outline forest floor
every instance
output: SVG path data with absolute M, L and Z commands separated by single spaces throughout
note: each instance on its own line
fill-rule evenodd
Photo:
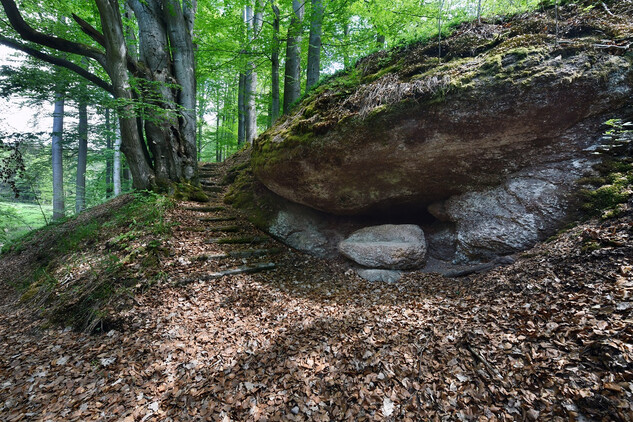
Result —
M 258 231 L 234 210 L 224 208 L 221 190 L 203 210 L 199 204 L 182 202 L 167 215 L 175 225 L 166 246 L 170 253 L 157 264 L 166 277 L 134 298 L 132 307 L 118 313 L 101 335 L 44 325 L 38 313 L 20 303 L 8 287 L 0 292 L 0 421 L 163 421 L 216 420 L 220 421 L 447 420 L 507 421 L 520 420 L 576 420 L 633 421 L 633 219 L 630 209 L 618 219 L 585 222 L 524 253 L 514 264 L 479 275 L 450 279 L 434 274 L 410 273 L 397 284 L 367 283 L 338 263 L 316 259 L 289 249 Z M 266 271 L 221 276 L 220 272 L 256 264 L 275 264 Z M 210 170 L 207 189 L 216 191 L 223 172 Z M 238 237 L 240 244 L 225 243 Z M 204 221 L 200 219 L 233 219 L 222 221 Z

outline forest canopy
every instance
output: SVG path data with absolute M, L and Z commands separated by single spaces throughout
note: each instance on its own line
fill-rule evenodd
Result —
M 21 142 L 27 175 L 39 182 L 48 179 L 53 188 L 30 187 L 24 197 L 54 205 L 56 218 L 66 213 L 64 198 L 74 199 L 76 212 L 129 188 L 172 191 L 180 186 L 198 184 L 197 161 L 221 161 L 250 142 L 327 77 L 352 70 L 359 59 L 375 51 L 422 40 L 439 43 L 461 22 L 517 13 L 546 5 L 535 0 L 374 0 L 248 1 L 112 0 L 76 1 L 2 0 L 0 44 L 27 54 L 0 71 L 0 93 L 32 107 L 55 103 L 53 137 L 42 134 L 32 136 L 33 142 Z M 53 171 L 35 163 L 53 155 Z M 18 179 L 10 186 L 27 191 Z M 74 128 L 69 128 L 69 119 L 79 119 Z M 72 171 L 77 177 L 62 177 Z

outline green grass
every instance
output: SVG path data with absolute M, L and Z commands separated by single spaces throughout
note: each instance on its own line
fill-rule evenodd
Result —
M 14 240 L 35 229 L 42 227 L 47 223 L 42 213 L 42 209 L 46 215 L 46 217 L 49 221 L 52 214 L 52 207 L 48 206 L 44 206 L 40 209 L 39 205 L 10 202 L 6 202 L 0 201 L 0 245 Z
M 10 278 L 3 278 L 0 270 L 0 281 L 15 289 L 24 304 L 29 304 L 38 309 L 50 322 L 89 331 L 101 328 L 113 309 L 122 306 L 137 289 L 144 290 L 161 279 L 160 262 L 168 251 L 162 244 L 171 234 L 171 223 L 166 220 L 165 212 L 175 204 L 169 197 L 143 192 L 118 198 L 88 210 L 76 216 L 60 220 L 29 232 L 5 244 L 2 251 L 3 256 L 12 254 L 24 263 L 9 269 Z

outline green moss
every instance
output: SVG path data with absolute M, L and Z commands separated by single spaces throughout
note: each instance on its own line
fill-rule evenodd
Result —
M 235 181 L 229 188 L 224 200 L 228 204 L 245 212 L 250 222 L 260 229 L 266 229 L 274 214 L 274 205 L 268 196 L 261 194 L 260 190 L 264 190 L 254 178 L 251 168 L 247 167 L 240 172 Z
M 598 242 L 594 241 L 587 241 L 585 242 L 584 242 L 581 248 L 582 251 L 586 253 L 601 249 L 602 247 Z
M 373 74 L 366 76 L 362 79 L 362 83 L 370 83 L 381 78 L 382 77 L 390 73 L 394 73 L 398 72 L 401 68 L 401 64 L 396 64 L 389 66 L 381 69 L 377 72 Z
M 593 167 L 600 173 L 600 176 L 589 179 L 583 179 L 581 182 L 594 185 L 594 189 L 585 189 L 581 190 L 581 197 L 584 199 L 583 208 L 589 215 L 600 215 L 603 219 L 616 217 L 623 213 L 627 207 L 623 205 L 633 198 L 633 166 L 632 159 L 628 158 L 622 159 L 606 159 L 601 163 Z
M 167 197 L 151 193 L 140 193 L 115 199 L 111 209 L 105 204 L 99 206 L 103 211 L 88 210 L 77 218 L 72 218 L 31 234 L 22 246 L 22 252 L 33 255 L 32 264 L 23 269 L 23 273 L 12 274 L 10 282 L 21 294 L 21 303 L 35 305 L 50 322 L 80 329 L 92 330 L 99 320 L 107 317 L 109 306 L 131 292 L 130 286 L 143 284 L 143 280 L 149 280 L 160 264 L 160 259 L 166 252 L 162 245 L 163 239 L 171 230 L 165 219 L 165 211 L 174 204 Z
M 179 183 L 174 186 L 174 190 L 172 195 L 174 199 L 179 200 L 184 200 L 200 202 L 208 202 L 209 198 L 204 192 L 201 187 L 188 183 Z

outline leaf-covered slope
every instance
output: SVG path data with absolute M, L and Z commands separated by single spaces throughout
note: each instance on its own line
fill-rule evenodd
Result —
M 502 420 L 557 421 L 580 420 L 629 421 L 632 415 L 633 309 L 630 298 L 633 293 L 633 224 L 630 205 L 620 218 L 586 223 L 524 254 L 515 264 L 481 276 L 457 279 L 418 273 L 407 275 L 399 285 L 369 283 L 331 263 L 288 250 L 279 260 L 279 270 L 268 274 L 241 275 L 179 287 L 160 283 L 137 296 L 131 309 L 117 315 L 121 324 L 100 337 L 55 327 L 43 330 L 9 303 L 0 303 L 0 419 L 10 421 L 31 418 L 72 421 L 102 419 L 104 414 L 123 421 L 158 420 L 356 420 Z M 174 244 L 174 263 L 195 253 L 201 243 Z M 199 271 L 202 263 L 181 261 L 169 269 L 171 274 Z

